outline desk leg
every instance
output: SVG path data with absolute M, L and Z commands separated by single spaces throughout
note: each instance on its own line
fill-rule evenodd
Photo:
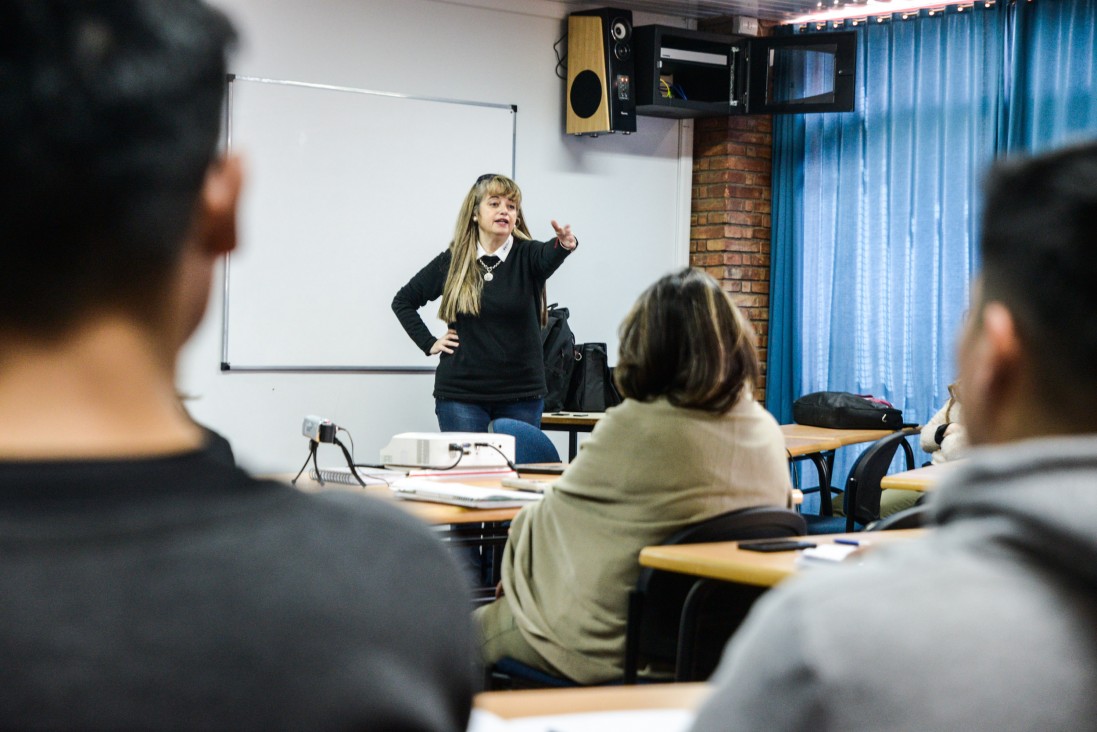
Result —
M 569 437 L 569 462 L 574 460 L 577 454 L 578 433 L 578 429 L 572 429 L 568 431 Z
M 688 592 L 682 607 L 679 629 L 677 656 L 675 670 L 675 682 L 693 680 L 695 659 L 695 648 L 698 635 L 699 610 L 704 600 L 711 592 L 715 581 L 702 578 L 696 581 Z
M 817 470 L 819 483 L 820 499 L 820 515 L 825 516 L 833 516 L 833 508 L 830 487 L 830 460 L 833 460 L 833 453 L 831 451 L 829 460 L 823 454 L 817 453 L 810 455 L 809 458 L 814 464 Z
M 753 605 L 769 588 L 703 578 L 698 578 L 691 587 L 682 605 L 675 672 L 675 681 L 704 681 L 710 676 L 716 665 L 728 640 L 745 619 Z M 705 649 L 717 649 L 715 657 L 705 653 L 701 647 L 702 641 Z M 707 613 L 702 614 L 703 607 L 711 600 L 714 604 Z M 702 621 L 706 626 L 703 632 Z

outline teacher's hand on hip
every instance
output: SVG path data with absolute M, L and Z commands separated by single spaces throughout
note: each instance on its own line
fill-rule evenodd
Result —
M 454 349 L 458 347 L 458 336 L 455 330 L 449 329 L 442 337 L 435 341 L 430 350 L 431 356 L 440 352 L 452 354 Z

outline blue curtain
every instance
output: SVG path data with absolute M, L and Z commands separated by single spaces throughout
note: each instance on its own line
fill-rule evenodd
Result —
M 822 389 L 880 395 L 902 409 L 908 422 L 926 421 L 947 397 L 947 386 L 955 377 L 954 346 L 978 260 L 979 182 L 994 159 L 1011 151 L 1035 151 L 1097 130 L 1097 0 L 1038 0 L 1011 5 L 978 6 L 871 21 L 858 27 L 857 101 L 853 113 L 776 117 L 774 139 L 771 316 L 767 371 L 767 406 L 781 422 L 791 422 L 791 403 L 798 395 Z M 856 452 L 840 451 L 834 475 L 841 482 Z
M 1092 138 L 1097 131 L 1097 2 L 1093 0 L 1043 0 L 1019 3 L 1009 17 L 1007 52 L 1012 59 L 1005 84 L 1006 112 L 1002 152 L 1036 152 L 1083 138 Z
M 800 281 L 797 275 L 796 256 L 803 249 L 803 228 L 800 216 L 803 182 L 804 117 L 799 115 L 777 115 L 774 121 L 774 146 L 772 168 L 772 239 L 783 243 L 783 247 L 771 249 L 771 291 L 781 283 L 782 296 L 771 294 L 767 348 L 766 397 L 767 407 L 782 424 L 792 423 L 792 394 L 798 393 L 801 376 L 800 362 L 797 357 L 799 310 L 796 305 L 800 300 Z

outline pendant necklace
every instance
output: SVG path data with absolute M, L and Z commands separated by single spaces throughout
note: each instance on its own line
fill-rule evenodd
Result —
M 497 262 L 489 267 L 482 260 L 478 260 L 480 264 L 484 269 L 484 273 L 483 277 L 484 281 L 489 282 L 493 280 L 493 276 L 492 271 L 496 268 L 502 263 L 502 260 L 497 261 Z

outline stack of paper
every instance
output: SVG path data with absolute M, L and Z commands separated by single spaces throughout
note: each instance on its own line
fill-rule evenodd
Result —
M 444 481 L 435 479 L 410 477 L 394 482 L 391 486 L 395 496 L 402 499 L 436 502 L 474 508 L 498 508 L 521 507 L 543 499 L 541 494 L 531 492 L 474 486 L 448 480 Z
M 802 550 L 795 560 L 797 566 L 808 566 L 818 564 L 832 564 L 841 562 L 858 549 L 857 545 L 831 543 L 827 544 L 821 544 L 815 547 Z

